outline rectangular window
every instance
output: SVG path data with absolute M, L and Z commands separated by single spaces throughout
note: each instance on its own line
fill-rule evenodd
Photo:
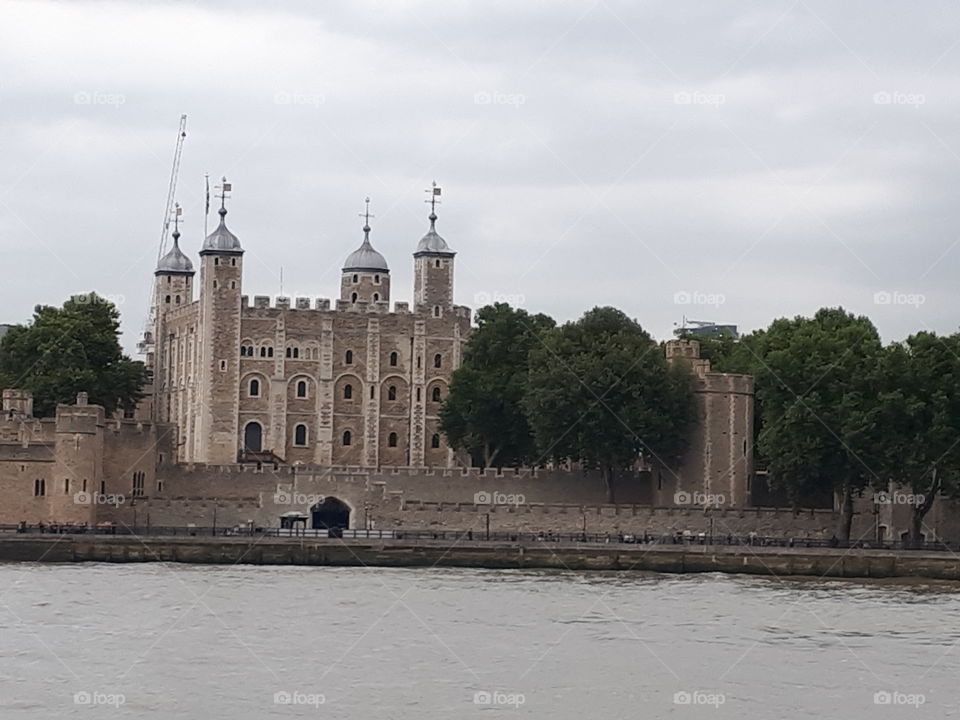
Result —
M 144 484 L 144 478 L 145 474 L 141 471 L 136 471 L 133 476 L 132 491 L 132 497 L 139 497 L 143 496 Z
M 65 495 L 68 495 L 70 491 L 70 481 L 68 478 L 63 480 L 63 491 Z

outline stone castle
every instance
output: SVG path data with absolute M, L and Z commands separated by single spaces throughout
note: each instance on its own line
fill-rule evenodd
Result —
M 437 215 L 431 211 L 429 229 L 414 249 L 414 304 L 391 301 L 390 266 L 370 242 L 369 214 L 361 245 L 347 257 L 342 269 L 340 297 L 332 307 L 329 300 L 281 299 L 254 296 L 252 305 L 243 293 L 243 247 L 226 225 L 226 208 L 221 206 L 219 225 L 201 247 L 199 287 L 194 298 L 194 265 L 179 247 L 179 232 L 173 232 L 173 248 L 160 260 L 155 275 L 155 323 L 146 362 L 153 376 L 152 420 L 177 425 L 177 461 L 221 465 L 257 458 L 295 464 L 382 466 L 450 466 L 454 457 L 438 428 L 438 414 L 470 329 L 470 309 L 454 304 L 454 252 L 436 230 Z
M 502 473 L 467 468 L 439 431 L 439 411 L 471 330 L 471 309 L 454 303 L 454 252 L 436 230 L 437 216 L 431 207 L 428 230 L 415 246 L 413 304 L 391 300 L 390 266 L 370 241 L 369 213 L 360 246 L 344 260 L 338 301 L 256 297 L 243 295 L 243 246 L 226 224 L 227 209 L 221 204 L 219 224 L 199 248 L 199 285 L 193 263 L 181 249 L 179 229 L 155 271 L 153 323 L 143 346 L 153 382 L 134 418 L 110 418 L 81 394 L 75 405 L 60 405 L 54 418 L 34 418 L 29 392 L 4 389 L 0 441 L 0 523 L 115 523 L 181 526 L 187 523 L 279 527 L 301 520 L 323 528 L 331 517 L 318 515 L 319 497 L 336 503 L 338 524 L 350 527 L 466 527 L 482 514 L 494 527 L 580 531 L 584 526 L 634 532 L 665 526 L 664 518 L 702 525 L 704 498 L 712 498 L 717 512 L 735 513 L 737 529 L 762 526 L 753 470 L 753 377 L 711 372 L 694 339 L 665 342 L 667 360 L 689 365 L 696 378 L 697 420 L 686 454 L 677 467 L 639 464 L 617 477 L 614 506 L 597 474 L 574 468 L 533 469 Z M 814 512 L 791 531 L 823 534 L 835 526 L 830 509 Z M 484 497 L 523 494 L 524 508 L 485 508 Z M 769 527 L 785 527 L 782 516 Z

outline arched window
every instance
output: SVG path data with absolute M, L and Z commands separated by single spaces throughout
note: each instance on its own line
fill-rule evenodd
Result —
M 165 303 L 168 304 L 171 302 L 171 297 L 170 295 L 166 295 L 165 298 Z
M 388 437 L 388 447 L 397 447 L 397 442 L 398 440 L 397 433 L 391 432 Z
M 379 273 L 374 275 L 374 280 L 375 284 L 379 284 L 381 282 Z
M 344 399 L 352 399 L 352 384 L 346 384 L 343 389 L 343 395 Z
M 260 383 L 258 379 L 255 378 L 250 380 L 249 384 L 248 393 L 250 397 L 260 397 Z
M 358 274 L 354 274 L 352 278 L 352 282 L 355 283 L 357 283 L 359 279 L 359 278 Z
M 390 366 L 397 366 L 398 362 L 398 354 L 396 351 L 390 352 L 389 361 Z
M 307 426 L 304 424 L 299 424 L 295 426 L 294 437 L 294 445 L 299 446 L 307 446 Z
M 296 387 L 296 396 L 299 398 L 307 398 L 307 382 L 304 380 L 298 380 Z
M 395 386 L 388 386 L 388 400 L 392 401 L 396 400 L 396 396 L 397 394 Z
M 344 362 L 349 365 L 353 363 L 353 354 L 352 350 L 347 350 L 345 353 L 345 358 Z
M 442 364 L 442 355 L 437 353 L 434 357 L 434 367 L 437 368 L 441 368 Z
M 262 452 L 262 426 L 257 422 L 251 422 L 244 428 L 244 447 L 247 451 L 254 452 Z
M 246 346 L 241 346 L 240 349 L 240 356 L 245 358 L 246 354 L 246 350 L 247 350 Z
M 356 303 L 358 298 L 358 294 L 355 292 L 351 294 L 351 301 L 352 303 Z
M 287 358 L 291 358 L 292 356 L 292 348 L 288 347 L 286 349 L 286 356 Z
M 441 392 L 440 387 L 437 386 L 432 389 L 432 398 L 433 402 L 441 402 Z
M 431 441 L 431 448 L 435 449 L 440 448 L 440 438 L 439 434 L 433 434 Z
M 435 305 L 433 315 L 434 313 L 434 317 L 440 317 L 440 307 Z
M 274 356 L 274 352 L 273 347 L 268 347 L 267 350 L 267 357 L 273 358 L 272 357 Z
M 439 268 L 441 266 L 441 262 L 440 259 L 436 259 L 435 262 L 435 267 Z
M 267 355 L 267 347 L 265 346 L 261 346 L 260 351 L 260 357 L 266 357 Z
M 175 298 L 175 304 L 177 305 L 181 304 L 181 297 L 180 295 L 176 295 Z
M 343 432 L 342 443 L 345 446 L 350 446 L 352 438 L 350 430 L 347 430 Z
M 380 301 L 379 300 L 380 298 L 379 293 L 375 293 L 374 292 L 373 297 L 374 302 Z
M 254 347 L 252 346 L 247 346 L 247 356 L 252 357 L 254 356 Z

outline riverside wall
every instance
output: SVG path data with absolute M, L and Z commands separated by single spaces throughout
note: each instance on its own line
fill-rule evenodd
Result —
M 509 544 L 457 542 L 281 539 L 275 538 L 168 538 L 125 536 L 59 536 L 55 538 L 17 537 L 0 538 L 0 561 L 55 562 L 173 562 L 209 564 L 418 567 L 460 567 L 506 569 L 605 570 L 677 573 L 717 572 L 775 576 L 806 576 L 840 578 L 886 578 L 911 577 L 960 581 L 960 558 L 949 552 L 934 553 L 858 550 L 738 547 L 629 545 L 613 544 L 581 545 L 535 542 Z

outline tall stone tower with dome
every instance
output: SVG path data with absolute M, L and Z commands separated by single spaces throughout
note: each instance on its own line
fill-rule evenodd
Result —
M 368 198 L 361 244 L 343 263 L 339 301 L 243 295 L 243 246 L 226 225 L 226 197 L 223 193 L 218 227 L 201 243 L 198 294 L 193 296 L 194 265 L 181 249 L 179 228 L 175 231 L 173 248 L 157 263 L 155 288 L 154 353 L 148 359 L 154 378 L 154 420 L 177 424 L 177 461 L 228 465 L 243 460 L 269 460 L 291 464 L 378 466 L 452 466 L 454 457 L 439 429 L 439 411 L 470 330 L 470 308 L 453 304 L 453 252 L 436 230 L 437 215 L 432 203 L 428 231 L 414 248 L 414 304 L 392 301 L 389 264 L 372 245 Z

